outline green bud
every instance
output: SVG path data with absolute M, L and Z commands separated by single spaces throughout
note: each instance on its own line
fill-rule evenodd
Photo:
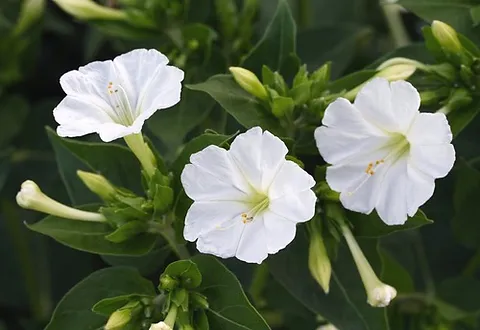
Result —
M 148 228 L 148 224 L 146 222 L 137 220 L 132 220 L 117 228 L 115 231 L 105 236 L 105 239 L 115 243 L 120 243 L 128 240 L 142 233 L 146 232 Z
M 454 82 L 457 78 L 457 70 L 452 64 L 448 63 L 440 63 L 442 64 L 431 65 L 427 65 L 425 71 L 431 73 L 435 74 L 445 79 L 450 82 Z
M 319 183 L 316 192 L 320 195 L 321 199 L 326 200 L 334 201 L 338 202 L 340 199 L 340 194 L 337 192 L 332 190 L 327 183 L 327 182 L 324 181 Z
M 424 106 L 432 105 L 437 104 L 446 98 L 447 98 L 450 93 L 450 89 L 447 87 L 442 87 L 440 88 L 435 90 L 431 90 L 423 91 L 419 93 L 421 98 L 421 104 Z
M 407 80 L 410 76 L 414 74 L 417 68 L 416 64 L 409 63 L 409 64 L 406 63 L 402 64 L 398 64 L 392 65 L 380 70 L 374 77 L 382 77 L 390 81 L 403 80 Z
M 246 69 L 239 67 L 230 67 L 229 69 L 235 80 L 244 90 L 258 98 L 262 100 L 265 100 L 269 97 L 265 88 L 254 73 Z
M 308 108 L 308 111 L 318 118 L 323 118 L 324 113 L 328 104 L 327 103 L 324 97 L 320 97 L 310 101 Z
M 452 27 L 445 23 L 440 21 L 434 20 L 431 26 L 433 35 L 440 45 L 443 51 L 447 57 L 455 56 L 456 57 L 460 56 L 463 51 L 463 48 L 456 32 Z
M 111 314 L 104 328 L 106 330 L 119 330 L 123 329 L 123 327 L 129 323 L 132 318 L 132 311 L 129 309 L 120 309 Z
M 322 288 L 325 293 L 329 293 L 329 285 L 331 277 L 331 272 L 332 270 L 330 260 L 328 256 L 321 232 L 321 227 L 320 223 L 316 223 L 321 219 L 315 218 L 310 221 L 310 235 L 309 256 L 308 260 L 309 268 L 310 272 L 313 277 Z
M 194 304 L 199 308 L 203 309 L 207 309 L 209 308 L 209 304 L 207 298 L 203 295 L 197 292 L 191 292 L 190 294 L 190 298 L 193 304 Z
M 472 98 L 470 94 L 466 89 L 462 88 L 458 88 L 453 91 L 447 103 L 440 112 L 447 114 L 452 111 L 456 110 L 470 104 L 472 102 Z
M 470 68 L 462 64 L 460 67 L 460 76 L 465 84 L 470 87 L 476 88 L 472 86 L 474 86 L 476 81 L 475 80 L 476 77 Z
M 83 20 L 126 20 L 128 17 L 124 11 L 103 6 L 91 0 L 53 0 L 61 9 L 78 19 Z
M 313 83 L 312 82 L 311 93 L 311 97 L 314 98 L 320 97 L 322 93 L 325 89 L 329 82 L 331 77 L 331 62 L 327 62 L 313 73 L 310 78 Z
M 273 87 L 280 95 L 285 96 L 287 95 L 288 87 L 283 77 L 278 72 L 274 72 L 274 80 Z
M 281 118 L 285 116 L 287 116 L 293 112 L 295 106 L 294 101 L 292 98 L 280 96 L 277 96 L 272 98 L 271 107 L 272 112 L 277 118 Z
M 307 82 L 308 82 L 308 72 L 306 68 L 306 65 L 302 65 L 294 78 L 293 85 L 294 88 L 298 86 Z
M 295 104 L 298 105 L 302 105 L 308 102 L 311 98 L 311 93 L 312 81 L 308 81 L 295 87 L 291 90 L 289 94 L 293 99 Z
M 99 196 L 103 199 L 107 201 L 114 200 L 116 193 L 116 189 L 106 178 L 99 174 L 82 171 L 78 169 L 77 174 L 82 181 L 91 191 Z
M 169 275 L 165 274 L 163 274 L 160 278 L 160 282 L 159 287 L 161 290 L 170 291 L 178 287 L 179 283 L 179 281 Z

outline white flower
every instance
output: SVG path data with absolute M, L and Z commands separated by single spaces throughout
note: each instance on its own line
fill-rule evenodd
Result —
M 353 211 L 369 214 L 375 208 L 381 219 L 388 225 L 399 225 L 405 223 L 407 215 L 413 216 L 421 206 L 432 196 L 434 189 L 434 179 L 446 176 L 451 169 L 455 160 L 455 151 L 451 143 L 452 135 L 447 119 L 443 113 L 422 113 L 418 111 L 420 104 L 419 94 L 411 84 L 404 81 L 390 82 L 381 78 L 375 78 L 364 86 L 352 104 L 341 97 L 327 107 L 323 120 L 323 125 L 315 130 L 316 143 L 322 157 L 332 166 L 328 167 L 326 179 L 331 188 L 340 193 L 340 199 L 344 207 Z
M 154 324 L 151 325 L 149 329 L 150 330 L 172 330 L 172 328 L 164 322 L 162 320 L 161 322 Z
M 189 241 L 197 240 L 197 247 L 200 252 L 213 254 L 222 258 L 235 257 L 246 262 L 261 263 L 269 254 L 273 254 L 284 248 L 294 239 L 297 223 L 307 221 L 313 217 L 316 199 L 314 192 L 310 189 L 315 183 L 314 179 L 294 162 L 285 160 L 288 149 L 282 141 L 267 131 L 263 132 L 258 126 L 238 136 L 232 143 L 229 151 L 215 146 L 210 146 L 190 157 L 191 164 L 186 165 L 181 177 L 186 194 L 195 201 L 188 211 L 185 221 L 184 238 Z
M 61 77 L 60 84 L 67 95 L 53 111 L 55 119 L 60 125 L 56 130 L 59 135 L 65 137 L 81 136 L 95 132 L 99 134 L 101 139 L 106 142 L 140 132 L 145 121 L 159 109 L 169 108 L 179 102 L 181 90 L 181 82 L 184 76 L 184 72 L 174 66 L 168 66 L 168 58 L 156 50 L 137 49 L 117 57 L 113 60 L 93 62 L 76 70 L 68 72 Z

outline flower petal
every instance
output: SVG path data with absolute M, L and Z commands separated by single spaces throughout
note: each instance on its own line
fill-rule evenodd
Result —
M 187 195 L 192 199 L 196 201 L 207 201 L 211 200 L 222 201 L 228 200 L 235 201 L 243 201 L 249 196 L 235 185 L 243 180 L 240 173 L 235 169 L 227 169 L 212 173 L 209 168 L 218 169 L 222 166 L 222 162 L 224 162 L 226 158 L 219 157 L 209 158 L 204 158 L 205 162 L 194 164 L 187 164 L 184 169 L 181 175 L 181 181 Z M 197 155 L 196 158 L 201 158 L 201 155 Z M 208 149 L 207 153 L 211 151 L 213 149 Z M 225 162 L 223 166 L 228 166 Z
M 409 217 L 413 217 L 418 210 L 418 208 L 426 202 L 433 194 L 435 186 L 434 180 L 431 176 L 427 175 L 410 164 L 408 164 L 407 169 L 408 182 L 407 189 L 407 209 Z
M 53 111 L 55 120 L 61 125 L 57 127 L 57 132 L 60 136 L 67 137 L 72 137 L 81 136 L 95 132 L 97 132 L 100 125 L 107 122 L 111 122 L 111 118 L 106 113 L 87 97 L 81 98 L 66 96 Z
M 197 249 L 202 253 L 211 254 L 223 258 L 228 258 L 236 255 L 241 237 L 246 225 L 240 221 L 237 222 L 233 222 L 230 227 L 229 225 L 222 229 L 215 229 L 207 233 L 200 236 L 197 241 Z
M 277 172 L 284 160 L 288 150 L 284 143 L 277 137 L 266 131 L 262 133 L 261 127 L 255 127 L 242 134 L 238 135 L 232 143 L 229 152 L 245 177 L 252 186 L 258 190 L 266 190 L 271 183 Z
M 127 127 L 120 124 L 114 123 L 105 123 L 98 128 L 97 132 L 102 140 L 102 141 L 106 142 L 110 142 L 116 139 L 132 134 L 141 132 L 132 127 Z
M 407 204 L 408 183 L 407 168 L 407 157 L 403 156 L 390 166 L 386 172 L 381 185 L 381 189 L 377 203 L 375 207 L 380 218 L 388 225 L 400 225 L 406 223 L 408 211 Z
M 404 81 L 396 81 L 390 83 L 391 93 L 391 98 L 392 110 L 399 124 L 399 127 L 402 132 L 406 132 L 410 127 L 415 117 L 419 112 L 420 104 L 420 96 L 418 92 L 413 85 L 408 82 Z
M 286 247 L 289 243 L 293 241 L 296 233 L 296 223 L 289 220 L 274 213 L 270 212 L 265 212 L 263 216 L 267 239 L 267 246 L 269 254 L 274 254 Z
M 435 145 L 410 145 L 410 160 L 414 166 L 426 174 L 434 178 L 442 178 L 446 176 L 453 167 L 455 160 L 455 150 L 452 144 L 439 144 Z
M 287 194 L 291 194 L 304 191 L 312 188 L 315 184 L 314 178 L 295 163 L 291 161 L 284 161 L 277 173 L 270 186 L 268 191 L 268 195 L 270 199 L 274 199 L 278 198 Z
M 262 217 L 258 217 L 251 222 L 244 225 L 245 227 L 239 243 L 238 249 L 236 253 L 236 257 L 240 260 L 251 263 L 255 263 L 259 264 L 268 257 L 267 242 L 267 238 L 266 231 Z
M 309 189 L 302 192 L 294 192 L 286 194 L 278 198 L 271 200 L 270 201 L 268 209 L 278 215 L 296 223 L 299 222 L 304 222 L 310 220 L 313 216 L 315 212 L 316 196 L 312 190 Z
M 168 108 L 179 102 L 181 90 L 181 82 L 184 77 L 183 71 L 173 66 L 167 66 L 168 62 L 168 58 L 164 55 L 156 50 L 137 49 L 115 58 L 113 62 L 121 84 L 126 90 L 133 112 L 133 117 L 139 119 L 142 123 L 152 115 L 156 110 L 161 109 Z
M 420 113 L 415 118 L 410 129 L 407 134 L 407 138 L 412 145 L 430 145 L 450 143 L 453 136 L 451 132 L 450 126 L 446 117 L 443 113 Z
M 221 230 L 221 228 L 231 226 L 235 221 L 242 222 L 241 213 L 245 212 L 249 209 L 244 203 L 229 201 L 223 201 L 219 202 L 215 201 L 211 202 L 202 202 L 194 202 L 189 209 L 185 219 L 184 238 L 189 241 L 195 241 L 199 237 L 213 230 Z
M 401 129 L 392 105 L 392 93 L 388 80 L 381 78 L 375 78 L 366 83 L 364 87 L 358 93 L 354 102 L 354 106 L 359 109 L 363 116 L 371 123 L 384 130 L 391 132 L 396 132 Z

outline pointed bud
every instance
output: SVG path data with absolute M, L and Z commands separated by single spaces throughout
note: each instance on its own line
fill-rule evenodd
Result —
M 386 79 L 390 81 L 405 80 L 409 78 L 413 75 L 417 68 L 415 64 L 410 63 L 410 64 L 405 63 L 403 64 L 397 64 L 389 66 L 383 69 L 374 76 L 377 77 L 381 77 Z
M 229 69 L 235 80 L 243 89 L 252 95 L 262 100 L 266 100 L 268 97 L 267 91 L 260 81 L 254 73 L 246 69 L 239 67 L 230 67 Z
M 440 102 L 448 97 L 450 93 L 450 89 L 447 87 L 442 87 L 434 90 L 420 91 L 421 104 L 425 106 L 436 104 L 440 103 Z
M 327 325 L 323 325 L 317 328 L 316 330 L 339 330 L 332 324 L 325 324 Z
M 53 0 L 60 8 L 69 14 L 78 19 L 85 20 L 123 20 L 128 18 L 127 14 L 124 11 L 103 6 L 91 0 Z
M 458 57 L 463 52 L 463 48 L 456 32 L 452 27 L 445 23 L 434 19 L 431 26 L 433 35 L 440 45 L 447 56 L 453 56 Z
M 79 170 L 78 169 L 77 174 L 82 181 L 91 191 L 99 196 L 104 200 L 108 201 L 113 200 L 116 193 L 116 189 L 106 178 L 101 175 L 94 173 L 87 172 Z
M 390 301 L 396 297 L 397 293 L 396 289 L 380 281 L 366 258 L 354 237 L 349 227 L 346 223 L 342 222 L 341 227 L 342 233 L 345 239 L 353 257 L 366 291 L 367 297 L 367 302 L 374 307 L 385 307 L 389 305 Z
M 321 232 L 321 224 L 319 223 L 320 219 L 316 217 L 309 222 L 310 235 L 309 256 L 308 263 L 310 272 L 313 277 L 322 288 L 324 292 L 328 294 L 332 268 L 331 267 L 330 259 L 329 259 Z
M 102 222 L 106 221 L 105 217 L 98 213 L 84 211 L 73 208 L 60 203 L 52 199 L 44 194 L 36 183 L 30 180 L 26 180 L 21 186 L 21 190 L 17 193 L 16 198 L 17 203 L 20 207 L 64 218 L 75 220 Z
M 444 107 L 437 111 L 438 112 L 444 113 L 446 115 L 452 111 L 463 107 L 471 103 L 472 101 L 472 97 L 468 91 L 466 89 L 462 88 L 458 88 L 453 91 L 450 96 L 448 100 L 446 105 Z
M 162 320 L 161 322 L 154 324 L 151 325 L 149 329 L 150 330 L 172 330 L 172 328 L 164 322 Z
M 120 330 L 124 328 L 124 326 L 128 324 L 132 318 L 132 311 L 129 309 L 120 309 L 111 314 L 104 328 L 106 330 Z
M 377 67 L 377 70 L 382 70 L 389 67 L 400 65 L 408 65 L 413 66 L 420 69 L 425 69 L 426 65 L 418 61 L 407 58 L 401 57 L 394 57 L 396 58 L 391 58 L 385 61 Z

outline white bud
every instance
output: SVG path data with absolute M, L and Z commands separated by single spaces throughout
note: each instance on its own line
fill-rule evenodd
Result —
M 120 10 L 107 7 L 101 5 L 91 0 L 53 0 L 59 7 L 69 14 L 73 16 L 78 19 L 87 20 L 122 20 L 128 18 L 125 12 Z
M 52 199 L 43 193 L 37 184 L 30 180 L 28 180 L 21 184 L 21 190 L 17 193 L 16 198 L 17 203 L 20 207 L 60 217 L 69 219 L 86 221 L 103 222 L 106 220 L 102 214 L 84 211 L 73 208 L 60 203 Z
M 162 320 L 161 322 L 154 324 L 151 325 L 149 329 L 150 330 L 172 330 L 172 328 L 164 322 Z
M 367 294 L 368 298 L 367 302 L 374 307 L 385 307 L 389 305 L 390 301 L 396 297 L 397 293 L 396 289 L 389 285 L 379 282 L 377 286 L 370 290 Z

